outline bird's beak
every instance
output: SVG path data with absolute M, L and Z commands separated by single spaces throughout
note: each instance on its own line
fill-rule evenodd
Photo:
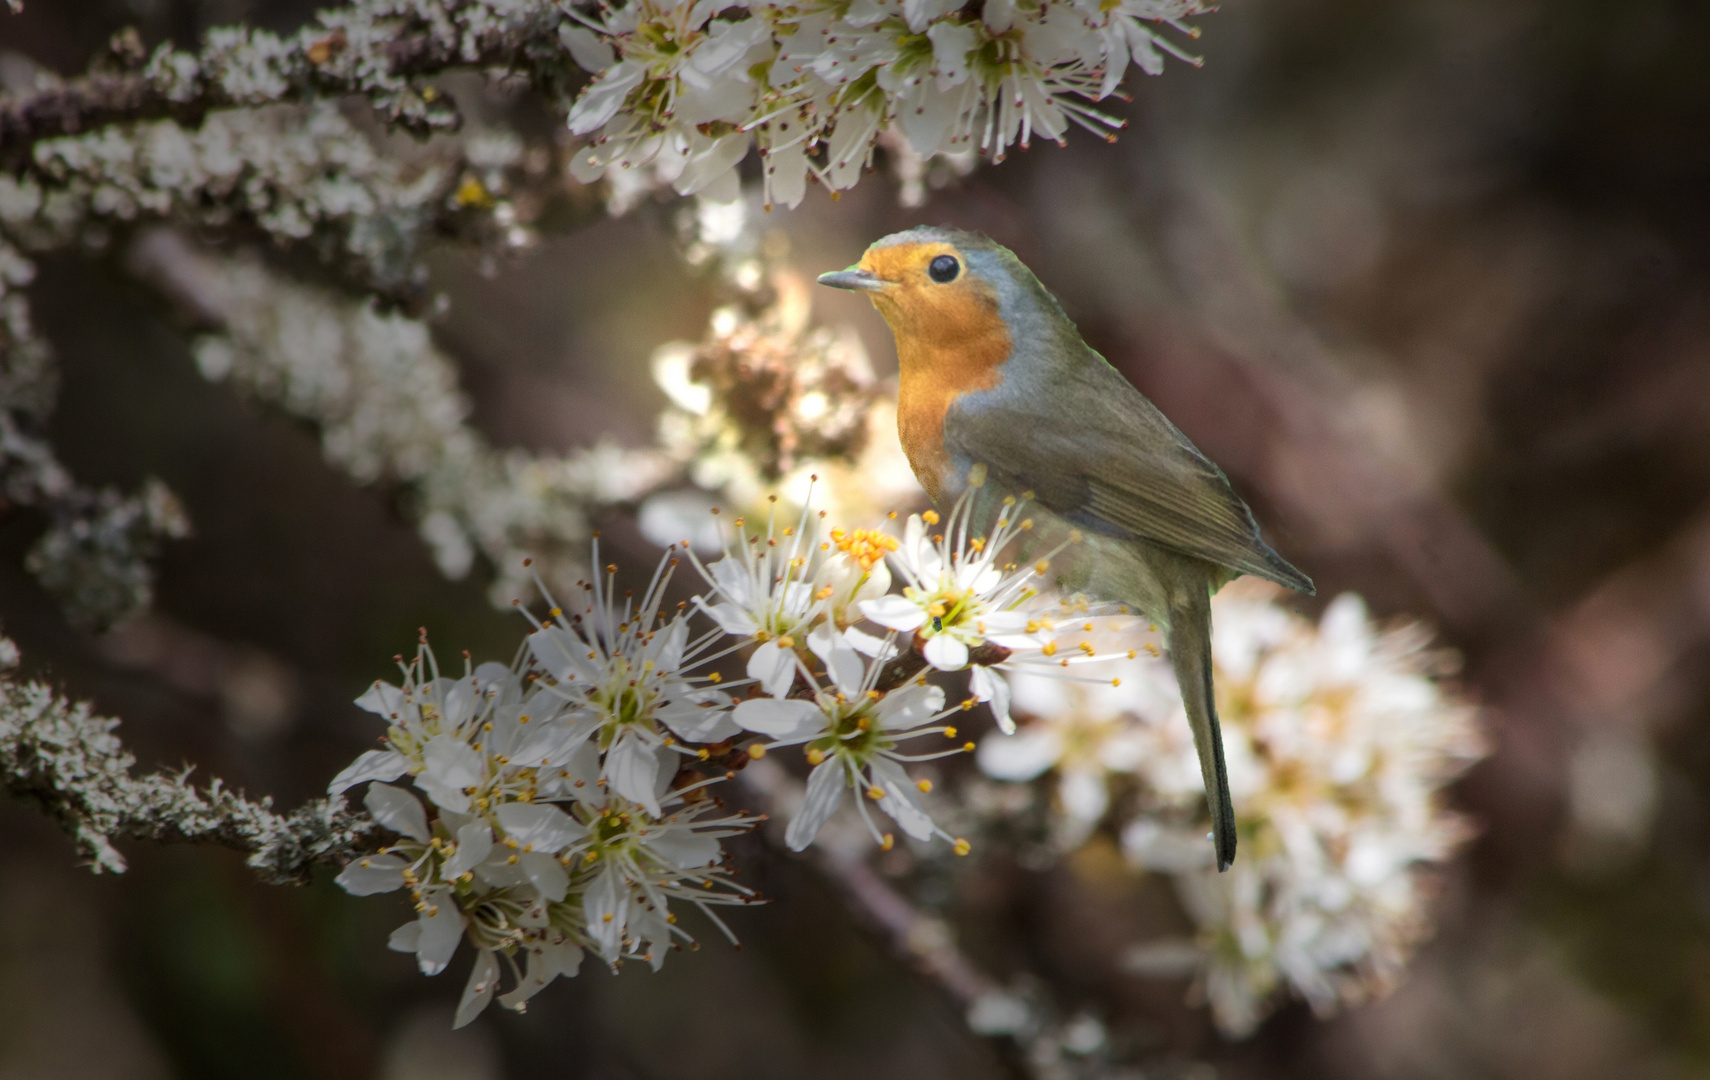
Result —
M 820 275 L 817 280 L 819 284 L 846 290 L 877 292 L 884 290 L 889 283 L 871 272 L 857 267 L 852 267 L 841 271 L 830 272 Z

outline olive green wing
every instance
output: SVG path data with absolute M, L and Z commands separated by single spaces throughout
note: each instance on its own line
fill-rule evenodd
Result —
M 1315 587 L 1262 540 L 1250 510 L 1223 475 L 1155 406 L 1101 359 L 1095 367 L 1058 375 L 1034 394 L 1012 385 L 960 398 L 947 413 L 944 426 L 946 449 L 972 464 L 981 464 L 1012 491 L 1031 490 L 1039 503 L 1081 528 L 1123 538 L 1137 538 L 1311 594 Z

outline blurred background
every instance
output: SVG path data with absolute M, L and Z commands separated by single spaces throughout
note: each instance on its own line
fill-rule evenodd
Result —
M 1183 919 L 1171 900 L 1097 849 L 1044 871 L 990 858 L 944 897 L 970 953 L 999 973 L 1025 962 L 1171 1076 L 1347 1078 L 1710 1076 L 1710 179 L 1710 7 L 1685 0 L 1388 0 L 1232 0 L 1199 22 L 1205 66 L 1130 79 L 1129 128 L 1113 146 L 1080 133 L 930 188 L 925 206 L 904 210 L 886 177 L 765 220 L 805 274 L 849 265 L 872 238 L 921 222 L 980 229 L 1014 249 L 1057 295 L 1088 338 L 1232 476 L 1278 549 L 1317 580 L 1320 600 L 1354 589 L 1382 616 L 1422 619 L 1465 658 L 1458 683 L 1488 710 L 1495 751 L 1453 790 L 1480 833 L 1440 881 L 1436 931 L 1394 994 L 1324 1022 L 1291 1004 L 1245 1042 L 1223 1042 L 1177 983 L 1140 982 L 1112 963 L 1123 942 Z M 303 890 L 261 886 L 229 851 L 131 846 L 123 878 L 90 876 L 52 824 L 10 801 L 0 812 L 0 1077 L 704 1078 L 1005 1076 L 1009 1066 L 944 1002 L 862 933 L 806 865 L 747 841 L 737 855 L 774 904 L 733 916 L 744 950 L 711 945 L 655 974 L 584 969 L 515 1015 L 492 1009 L 468 1030 L 448 1031 L 462 970 L 429 980 L 384 944 L 404 902 L 351 899 L 323 879 Z M 63 365 L 53 441 L 79 478 L 131 488 L 157 475 L 183 498 L 196 535 L 165 547 L 155 610 L 105 635 L 72 629 L 21 566 L 44 521 L 26 509 L 0 517 L 0 619 L 33 672 L 125 719 L 124 738 L 147 766 L 190 765 L 290 807 L 311 796 L 378 733 L 349 702 L 428 626 L 436 642 L 506 660 L 523 628 L 488 605 L 482 577 L 446 582 L 385 486 L 362 488 L 324 463 L 315 431 L 200 377 L 183 317 L 128 265 L 122 244 L 47 258 L 30 300 Z M 541 221 L 538 245 L 497 263 L 447 243 L 431 254 L 432 288 L 451 300 L 434 329 L 493 443 L 539 450 L 649 442 L 664 399 L 647 365 L 659 344 L 702 336 L 720 287 L 677 255 L 676 203 L 647 201 L 617 220 L 565 177 L 563 221 Z M 293 30 L 314 5 L 263 0 L 31 0 L 21 15 L 0 15 L 0 77 L 81 72 L 112 33 L 133 24 L 149 46 L 234 22 Z M 457 92 L 467 108 L 550 143 L 555 126 L 540 102 L 470 84 Z M 889 333 L 859 298 L 825 292 L 817 318 L 857 329 L 881 373 L 895 369 Z M 615 542 L 652 561 L 634 526 L 613 516 Z

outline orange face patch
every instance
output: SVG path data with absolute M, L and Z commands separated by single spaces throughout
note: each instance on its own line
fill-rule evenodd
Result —
M 994 288 L 969 271 L 964 257 L 953 245 L 944 243 L 913 243 L 870 249 L 858 265 L 886 283 L 886 288 L 868 295 L 891 328 L 897 344 L 901 376 L 899 391 L 899 436 L 916 475 L 936 501 L 944 487 L 951 461 L 943 443 L 943 420 L 950 405 L 961 395 L 997 386 L 1002 379 L 1000 368 L 1010 355 L 1011 341 Z M 928 266 L 940 255 L 954 256 L 963 268 L 954 280 L 941 284 L 928 276 Z

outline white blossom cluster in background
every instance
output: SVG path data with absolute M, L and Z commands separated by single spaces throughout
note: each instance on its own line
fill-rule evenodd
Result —
M 1213 599 L 1215 682 L 1240 837 L 1240 855 L 1227 873 L 1216 873 L 1204 842 L 1203 793 L 1198 764 L 1171 667 L 1149 655 L 1121 665 L 1119 687 L 1016 681 L 1013 708 L 1031 717 L 1014 737 L 986 740 L 978 759 L 987 775 L 1010 781 L 1054 778 L 1057 839 L 1072 846 L 1102 822 L 1121 823 L 1122 846 L 1135 865 L 1171 875 L 1187 912 L 1201 929 L 1196 939 L 1144 942 L 1127 958 L 1131 971 L 1162 976 L 1195 973 L 1222 1030 L 1233 1036 L 1249 1034 L 1288 988 L 1323 1013 L 1388 989 L 1428 927 L 1429 867 L 1447 860 L 1467 834 L 1466 823 L 1443 807 L 1443 787 L 1485 752 L 1472 708 L 1458 701 L 1432 678 L 1441 661 L 1419 628 L 1376 629 L 1358 597 L 1344 594 L 1329 605 L 1317 626 L 1280 606 L 1275 588 L 1244 581 Z
M 1171 38 L 1198 34 L 1180 20 L 1209 10 L 1200 0 L 993 0 L 974 6 L 955 0 L 837 0 L 800 4 L 706 0 L 636 0 L 565 9 L 576 19 L 560 35 L 577 62 L 597 76 L 568 113 L 571 132 L 591 138 L 571 167 L 582 181 L 609 180 L 621 204 L 657 182 L 726 202 L 738 197 L 737 166 L 754 146 L 761 155 L 766 205 L 796 206 L 812 178 L 834 193 L 854 186 L 887 132 L 919 159 L 975 153 L 1000 162 L 1013 146 L 1027 147 L 1035 136 L 1061 142 L 1073 123 L 1109 138 L 1123 123 L 1094 106 L 1117 92 L 1130 64 L 1157 75 L 1167 53 L 1196 64 Z
M 162 230 L 146 234 L 133 248 L 132 261 L 151 281 L 220 329 L 193 342 L 194 357 L 203 376 L 318 425 L 326 460 L 361 484 L 388 481 L 411 485 L 418 532 L 447 578 L 466 578 L 480 555 L 497 571 L 489 592 L 498 606 L 507 606 L 529 583 L 521 568 L 526 553 L 535 555 L 548 582 L 562 585 L 579 577 L 590 508 L 643 495 L 679 469 L 671 454 L 646 449 L 628 450 L 605 444 L 560 456 L 498 449 L 466 421 L 471 407 L 457 384 L 455 363 L 434 344 L 425 322 L 282 279 L 254 257 L 222 257 L 194 247 L 176 233 Z
M 910 775 L 911 766 L 975 749 L 950 721 L 982 701 L 1008 726 L 1008 676 L 1080 678 L 1084 665 L 1104 660 L 1094 644 L 1136 622 L 1049 591 L 1045 560 L 1019 568 L 1001 561 L 1011 539 L 1030 526 L 1023 505 L 1008 505 L 988 530 L 969 520 L 964 502 L 946 523 L 932 512 L 909 517 L 901 530 L 826 528 L 817 512 L 760 526 L 732 519 L 724 556 L 706 565 L 684 548 L 667 553 L 642 595 L 617 591 L 615 565 L 600 566 L 597 541 L 591 574 L 561 606 L 543 586 L 548 608 L 513 666 L 489 663 L 446 676 L 425 644 L 403 668 L 403 685 L 378 683 L 357 703 L 388 721 L 384 748 L 367 752 L 332 782 L 331 795 L 368 782 L 365 805 L 400 840 L 347 866 L 338 881 L 356 895 L 408 890 L 419 914 L 392 937 L 393 948 L 414 953 L 424 974 L 441 972 L 465 938 L 478 953 L 456 1020 L 466 1024 L 494 998 L 506 966 L 514 987 L 499 999 L 516 1008 L 559 974 L 573 974 L 587 950 L 612 966 L 638 958 L 658 969 L 668 948 L 691 940 L 676 912 L 693 906 L 724 929 L 710 908 L 753 899 L 730 875 L 720 842 L 758 819 L 719 811 L 708 791 L 733 763 L 799 747 L 808 769 L 807 794 L 786 833 L 788 847 L 804 850 L 841 806 L 849 805 L 879 848 L 895 845 L 891 824 L 916 841 L 942 840 L 964 855 L 969 845 L 936 825 L 926 803 L 931 780 Z M 672 606 L 664 598 L 682 561 L 692 562 L 706 585 L 700 597 Z M 922 676 L 925 668 L 969 672 L 968 696 L 956 702 Z M 725 679 L 715 662 L 744 652 L 745 677 Z

